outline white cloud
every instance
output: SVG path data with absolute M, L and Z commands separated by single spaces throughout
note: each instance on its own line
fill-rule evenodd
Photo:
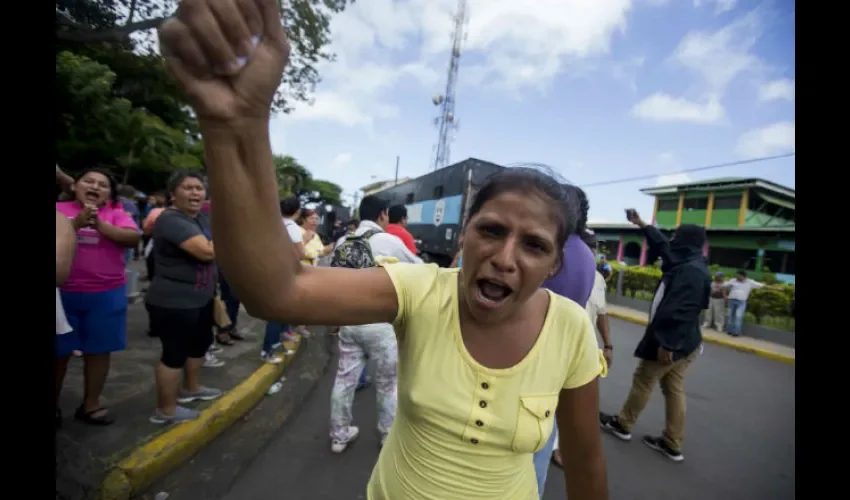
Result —
M 698 8 L 704 5 L 708 5 L 713 4 L 715 8 L 715 14 L 717 15 L 733 10 L 737 4 L 737 0 L 693 0 L 694 7 Z
M 789 79 L 780 79 L 764 83 L 758 88 L 758 100 L 762 102 L 767 102 L 777 100 L 795 101 L 795 80 Z
M 333 162 L 335 166 L 340 167 L 346 166 L 350 163 L 352 159 L 352 155 L 349 153 L 340 153 L 334 158 Z
M 687 99 L 675 97 L 662 93 L 655 93 L 634 105 L 632 109 L 632 114 L 637 117 L 648 121 L 665 122 L 686 122 L 696 124 L 712 124 L 721 121 L 725 115 L 724 110 L 716 95 L 711 95 L 698 101 L 692 101 Z
M 795 122 L 791 121 L 782 121 L 757 129 L 751 130 L 742 134 L 738 141 L 737 148 L 737 152 L 742 156 L 748 158 L 753 158 L 776 155 L 795 151 Z
M 675 173 L 671 174 L 661 175 L 656 178 L 655 187 L 662 186 L 685 184 L 692 181 L 689 175 L 685 173 Z
M 744 72 L 764 70 L 764 63 L 751 51 L 762 34 L 763 28 L 759 10 L 755 10 L 737 19 L 719 30 L 712 32 L 695 30 L 688 33 L 682 39 L 672 55 L 672 61 L 693 72 L 700 80 L 706 91 L 721 92 L 737 77 Z
M 743 73 L 762 70 L 766 65 L 751 51 L 762 33 L 761 11 L 756 9 L 714 32 L 697 30 L 690 31 L 683 37 L 670 57 L 670 62 L 691 72 L 696 78 L 696 84 L 690 92 L 703 97 L 693 100 L 658 92 L 648 97 L 634 106 L 632 114 L 647 120 L 685 122 L 700 124 L 714 124 L 725 118 L 725 111 L 721 103 L 724 92 L 729 84 Z
M 323 78 L 313 107 L 299 103 L 289 120 L 328 120 L 350 126 L 370 125 L 373 120 L 397 117 L 398 109 L 387 101 L 387 94 L 404 79 L 423 87 L 424 96 L 441 89 L 451 49 L 452 16 L 457 6 L 456 0 L 371 0 L 367 2 L 356 2 L 331 20 L 332 51 L 337 54 L 337 61 L 321 64 L 318 69 Z M 521 4 L 513 0 L 470 0 L 468 24 L 460 82 L 472 85 L 491 84 L 513 92 L 544 88 L 573 62 L 606 55 L 609 51 L 612 38 L 626 29 L 626 16 L 632 6 L 632 0 L 531 0 Z

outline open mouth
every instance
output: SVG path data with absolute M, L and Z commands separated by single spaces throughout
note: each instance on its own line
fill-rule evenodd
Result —
M 488 279 L 480 279 L 476 281 L 478 298 L 480 303 L 485 307 L 490 308 L 500 307 L 513 292 L 509 286 L 499 281 Z
M 201 202 L 201 200 L 199 199 L 192 198 L 188 199 L 188 201 L 189 204 L 200 204 Z
M 85 200 L 89 202 L 95 203 L 99 201 L 100 201 L 100 195 L 99 191 L 95 190 L 87 190 L 84 194 Z

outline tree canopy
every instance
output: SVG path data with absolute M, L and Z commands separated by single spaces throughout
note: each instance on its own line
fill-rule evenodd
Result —
M 298 196 L 302 203 L 314 203 L 320 205 L 340 205 L 342 189 L 339 185 L 325 180 L 315 179 L 309 171 L 294 158 L 288 155 L 275 155 L 273 161 L 277 179 L 280 200 L 291 196 Z
M 57 163 L 72 175 L 91 165 L 112 165 L 119 180 L 145 191 L 161 189 L 170 170 L 177 167 L 203 167 L 203 146 L 195 117 L 181 90 L 167 72 L 163 59 L 154 51 L 153 36 L 141 37 L 173 14 L 179 2 L 175 0 L 56 0 L 56 141 Z M 332 15 L 342 11 L 350 0 L 282 0 L 282 15 L 292 43 L 292 56 L 274 103 L 274 111 L 289 112 L 296 101 L 307 101 L 320 78 L 315 66 L 321 61 L 334 59 L 326 50 L 330 40 L 329 23 Z M 303 172 L 294 177 L 286 177 L 285 190 L 295 192 L 306 201 L 339 200 L 339 187 L 332 183 L 315 179 L 302 166 Z

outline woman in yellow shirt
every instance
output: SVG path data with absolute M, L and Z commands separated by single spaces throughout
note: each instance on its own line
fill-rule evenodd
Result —
M 318 265 L 318 259 L 329 254 L 333 251 L 333 244 L 324 245 L 316 231 L 318 227 L 319 217 L 317 213 L 314 209 L 302 209 L 301 216 L 298 223 L 304 237 L 303 241 L 305 250 L 305 256 L 301 261 L 302 263 L 315 266 Z
M 270 106 L 288 56 L 288 44 L 276 1 L 257 0 L 258 16 L 232 23 L 208 23 L 211 0 L 196 0 L 194 9 L 181 9 L 160 28 L 168 65 L 194 106 L 203 132 L 211 195 L 219 204 L 213 224 L 218 243 L 217 258 L 247 309 L 262 318 L 287 323 L 354 325 L 393 322 L 399 345 L 398 413 L 368 484 L 368 500 L 536 500 L 538 495 L 531 454 L 545 444 L 557 413 L 569 500 L 608 500 L 606 470 L 598 424 L 598 378 L 605 369 L 588 315 L 576 304 L 539 287 L 563 265 L 561 251 L 577 217 L 575 204 L 566 199 L 565 188 L 548 176 L 525 169 L 503 169 L 485 182 L 471 204 L 464 234 L 462 267 L 442 270 L 434 265 L 394 264 L 364 269 L 328 268 L 302 265 L 293 251 L 268 252 L 293 245 L 279 221 L 277 185 L 272 160 L 269 129 Z M 242 40 L 244 26 L 262 26 L 252 56 L 235 65 L 230 49 L 207 53 L 204 65 L 198 65 L 196 49 L 211 40 Z M 237 19 L 243 11 L 226 2 Z M 224 73 L 213 73 L 210 68 L 227 68 Z
M 324 245 L 316 231 L 317 230 L 319 217 L 314 209 L 303 208 L 297 223 L 302 232 L 305 255 L 300 261 L 306 265 L 317 266 L 320 258 L 325 256 L 333 251 L 333 245 Z M 293 329 L 297 334 L 308 338 L 312 335 L 305 325 L 298 325 Z

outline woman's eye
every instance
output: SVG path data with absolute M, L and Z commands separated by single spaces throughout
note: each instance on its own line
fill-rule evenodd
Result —
M 540 242 L 536 241 L 530 241 L 525 244 L 530 248 L 530 249 L 536 252 L 539 252 L 544 253 L 548 251 L 548 249 L 546 245 Z
M 485 226 L 480 228 L 480 230 L 483 234 L 491 236 L 497 236 L 501 234 L 501 230 L 497 227 L 491 226 Z

